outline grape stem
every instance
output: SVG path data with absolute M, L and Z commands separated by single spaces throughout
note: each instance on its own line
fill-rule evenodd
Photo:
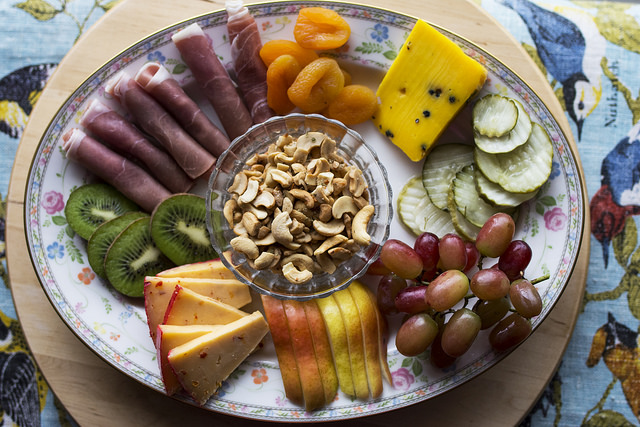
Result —
M 536 284 L 546 280 L 550 278 L 550 274 L 548 273 L 544 275 L 532 280 L 530 280 L 530 282 L 532 285 L 536 285 Z

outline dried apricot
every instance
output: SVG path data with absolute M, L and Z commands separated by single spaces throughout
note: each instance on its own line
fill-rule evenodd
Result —
M 361 85 L 346 85 L 334 100 L 329 105 L 325 113 L 330 118 L 335 119 L 340 121 L 346 125 L 352 125 L 364 122 L 370 118 L 375 112 L 377 108 L 377 101 L 375 93 L 368 87 Z
M 268 104 L 277 114 L 282 115 L 289 113 L 296 107 L 288 98 L 287 90 L 295 80 L 302 68 L 294 56 L 286 54 L 277 57 L 271 62 L 267 70 L 266 80 L 267 82 L 267 100 Z
M 320 50 L 335 49 L 344 45 L 350 37 L 351 30 L 347 21 L 334 11 L 321 7 L 307 7 L 300 10 L 293 30 L 294 36 L 299 45 L 308 49 Z
M 294 41 L 281 39 L 276 40 L 271 40 L 264 43 L 259 53 L 261 58 L 266 66 L 269 67 L 270 65 L 278 56 L 287 54 L 293 56 L 302 68 L 319 57 L 315 51 L 304 48 Z
M 298 107 L 304 112 L 309 113 L 322 111 L 329 105 L 344 87 L 344 76 L 338 64 L 334 59 L 322 57 L 312 62 L 302 69 L 287 92 L 288 96 L 292 103 Z
M 346 86 L 351 84 L 352 80 L 351 74 L 347 71 L 345 69 L 341 69 L 342 72 L 344 76 L 344 85 Z

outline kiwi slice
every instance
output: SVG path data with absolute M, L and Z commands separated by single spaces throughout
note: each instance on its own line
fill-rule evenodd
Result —
M 213 259 L 218 257 L 211 245 L 210 236 L 206 224 L 206 204 L 204 198 L 195 194 L 179 193 L 167 198 L 156 207 L 151 217 L 151 235 L 158 248 L 171 260 L 178 265 Z
M 106 272 L 104 268 L 104 263 L 106 254 L 110 246 L 116 237 L 129 225 L 135 220 L 144 217 L 148 217 L 149 215 L 141 211 L 137 212 L 127 212 L 122 215 L 103 223 L 93 232 L 88 240 L 87 249 L 87 253 L 88 261 L 91 267 L 96 274 L 101 277 L 106 278 Z
M 113 187 L 107 184 L 100 183 L 82 185 L 71 192 L 65 207 L 65 215 L 68 223 L 75 233 L 86 240 L 88 240 L 97 227 L 108 220 L 113 219 L 129 211 L 139 211 L 140 209 L 137 205 L 128 199 Z
M 146 216 L 135 220 L 118 235 L 108 249 L 105 259 L 104 266 L 108 280 L 116 290 L 125 295 L 133 297 L 143 297 L 144 281 L 145 276 L 151 276 L 161 271 L 175 266 L 154 244 L 149 231 L 150 217 Z

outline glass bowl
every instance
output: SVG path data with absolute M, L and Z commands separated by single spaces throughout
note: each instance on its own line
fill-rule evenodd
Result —
M 243 135 L 235 139 L 220 158 L 210 178 L 206 196 L 207 214 L 207 225 L 213 247 L 221 256 L 222 261 L 235 275 L 239 280 L 247 284 L 260 293 L 283 299 L 307 300 L 313 298 L 326 296 L 347 286 L 353 281 L 365 273 L 368 267 L 378 256 L 381 246 L 388 237 L 393 212 L 392 205 L 392 192 L 386 170 L 375 153 L 358 133 L 348 128 L 341 123 L 316 114 L 292 114 L 273 118 L 252 127 Z M 367 226 L 367 232 L 371 237 L 371 243 L 338 265 L 333 273 L 315 272 L 311 280 L 303 284 L 294 284 L 287 280 L 280 271 L 254 269 L 243 254 L 232 249 L 230 242 L 236 235 L 223 214 L 224 205 L 232 196 L 227 190 L 233 182 L 236 174 L 247 168 L 246 163 L 252 156 L 266 152 L 269 145 L 277 141 L 279 136 L 288 134 L 295 138 L 310 131 L 322 132 L 336 141 L 336 152 L 350 164 L 357 166 L 362 172 L 368 186 L 369 202 L 376 209 Z

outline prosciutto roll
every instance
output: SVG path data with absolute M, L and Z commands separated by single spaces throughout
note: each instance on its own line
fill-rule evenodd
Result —
M 169 112 L 195 140 L 214 156 L 219 157 L 230 144 L 229 139 L 218 127 L 214 125 L 200 108 L 184 91 L 179 84 L 171 75 L 167 69 L 160 64 L 153 62 L 143 65 L 134 78 L 138 84 Z
M 253 123 L 251 116 L 225 68 L 219 60 L 210 42 L 199 25 L 194 23 L 173 35 L 172 39 L 192 73 L 195 80 L 215 110 L 228 136 L 231 140 L 243 134 Z
M 117 112 L 98 100 L 93 100 L 82 116 L 80 123 L 95 137 L 123 156 L 134 159 L 146 167 L 149 172 L 162 184 L 173 193 L 187 192 L 192 186 L 193 182 L 180 167 L 170 155 L 153 144 L 134 126 Z
M 274 115 L 273 110 L 268 106 L 267 99 L 266 67 L 259 54 L 262 44 L 257 24 L 241 0 L 227 0 L 226 7 L 228 18 L 227 27 L 231 43 L 231 55 L 238 85 L 249 109 L 254 123 L 261 123 Z
M 107 85 L 106 90 L 119 100 L 121 104 L 126 108 L 140 128 L 158 141 L 170 154 L 190 178 L 195 179 L 209 173 L 213 168 L 216 158 L 193 139 L 175 120 L 165 109 L 146 92 L 140 86 L 137 82 L 125 73 L 120 73 L 114 80 Z
M 62 146 L 68 158 L 80 164 L 114 187 L 144 210 L 151 213 L 158 204 L 172 194 L 169 190 L 164 187 L 143 169 L 89 136 L 82 130 L 74 128 L 63 135 L 63 142 Z

